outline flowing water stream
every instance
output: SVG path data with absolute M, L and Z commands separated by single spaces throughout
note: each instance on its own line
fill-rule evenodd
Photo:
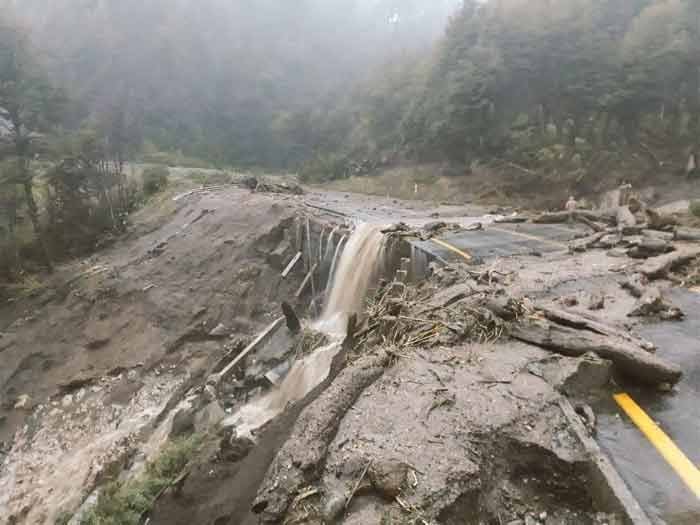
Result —
M 361 311 L 368 291 L 379 275 L 384 263 L 385 238 L 381 231 L 381 226 L 361 223 L 349 238 L 344 250 L 341 252 L 344 238 L 341 238 L 336 248 L 330 274 L 326 305 L 320 318 L 311 324 L 311 328 L 326 333 L 330 339 L 330 343 L 297 360 L 278 387 L 274 387 L 265 394 L 249 403 L 224 421 L 223 426 L 235 426 L 237 435 L 251 437 L 254 431 L 284 411 L 288 404 L 301 400 L 328 376 L 333 359 L 339 350 L 346 332 L 347 321 L 350 315 Z M 331 232 L 328 246 L 333 242 Z

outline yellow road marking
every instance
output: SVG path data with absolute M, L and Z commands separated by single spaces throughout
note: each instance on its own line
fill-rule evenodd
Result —
M 469 254 L 450 244 L 444 241 L 432 237 L 431 241 L 459 255 L 468 261 L 472 261 L 473 257 Z
M 690 490 L 694 493 L 696 497 L 700 498 L 700 471 L 675 444 L 653 421 L 629 395 L 622 393 L 614 396 L 615 400 L 668 463 L 681 478 Z
M 507 229 L 491 226 L 490 225 L 488 229 L 510 234 L 539 242 L 553 245 L 559 248 L 563 248 L 568 249 L 568 245 L 555 241 L 515 231 Z

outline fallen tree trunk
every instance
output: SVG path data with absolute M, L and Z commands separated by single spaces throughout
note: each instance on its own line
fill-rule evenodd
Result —
M 602 224 L 596 222 L 582 215 L 579 215 L 574 218 L 579 222 L 584 224 L 590 228 L 595 232 L 603 232 L 606 230 L 606 226 Z
M 601 231 L 588 236 L 583 238 L 572 241 L 569 245 L 569 249 L 571 253 L 586 251 L 600 242 L 607 234 L 605 231 Z
M 700 229 L 694 228 L 676 228 L 674 235 L 675 240 L 681 241 L 700 242 Z
M 628 255 L 633 258 L 647 258 L 660 255 L 668 252 L 672 250 L 672 246 L 666 241 L 652 237 L 644 237 L 637 242 L 634 242 L 633 249 L 629 250 Z
M 253 505 L 253 512 L 259 515 L 261 523 L 281 523 L 299 490 L 320 477 L 324 461 L 331 443 L 345 414 L 354 404 L 363 391 L 378 379 L 383 373 L 390 360 L 390 355 L 383 353 L 378 356 L 372 356 L 363 358 L 344 370 L 319 398 L 306 408 L 299 417 L 288 440 L 280 450 L 269 468 Z
M 684 248 L 680 248 L 673 252 L 649 259 L 639 268 L 640 273 L 651 279 L 663 277 L 668 271 L 677 266 L 685 263 L 699 256 L 700 256 L 700 247 L 688 247 Z
M 537 307 L 547 319 L 562 325 L 581 330 L 587 330 L 597 334 L 615 338 L 619 338 L 629 342 L 637 346 L 646 351 L 650 351 L 655 349 L 655 345 L 651 342 L 635 336 L 627 332 L 588 318 L 570 312 L 552 308 L 542 307 Z
M 662 215 L 658 212 L 654 210 L 647 208 L 645 212 L 647 216 L 649 228 L 657 230 L 665 230 L 673 227 L 678 225 L 678 221 L 672 216 L 666 215 Z
M 586 210 L 577 210 L 572 212 L 566 211 L 545 213 L 533 218 L 532 223 L 548 224 L 563 223 L 568 221 L 571 216 L 576 221 L 580 216 L 591 221 L 605 223 L 611 225 L 616 225 L 616 214 Z
M 682 373 L 679 367 L 665 362 L 653 354 L 644 351 L 626 341 L 595 333 L 553 323 L 545 319 L 529 318 L 521 324 L 514 325 L 511 330 L 511 334 L 515 339 L 542 347 L 569 356 L 578 357 L 592 351 L 602 358 L 612 361 L 620 372 L 642 383 L 655 384 L 668 383 L 675 384 L 681 378 Z

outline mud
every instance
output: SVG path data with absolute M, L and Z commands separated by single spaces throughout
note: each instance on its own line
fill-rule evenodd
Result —
M 179 413 L 176 434 L 197 428 L 210 435 L 205 450 L 190 463 L 180 482 L 161 495 L 149 517 L 152 524 L 377 523 L 556 525 L 625 523 L 617 509 L 601 504 L 589 450 L 562 407 L 563 395 L 571 398 L 588 433 L 596 431 L 588 404 L 608 394 L 615 367 L 594 356 L 566 357 L 510 339 L 502 328 L 519 317 L 498 321 L 483 303 L 501 295 L 560 306 L 626 330 L 640 325 L 626 316 L 636 301 L 619 284 L 640 263 L 599 250 L 497 258 L 482 266 L 437 267 L 424 258 L 407 266 L 401 257 L 417 250 L 374 239 L 356 264 L 341 259 L 357 218 L 381 225 L 399 219 L 421 229 L 437 214 L 464 227 L 494 219 L 475 216 L 489 210 L 339 194 L 269 195 L 236 187 L 187 193 L 165 209 L 143 211 L 131 235 L 89 260 L 66 266 L 35 295 L 0 310 L 0 349 L 5 365 L 0 372 L 0 437 L 10 444 L 0 472 L 0 523 L 51 523 L 61 510 L 74 511 L 103 481 L 134 477 L 173 432 L 173 421 Z M 363 308 L 355 347 L 338 350 L 340 332 L 323 323 L 307 324 L 331 332 L 300 350 L 299 337 L 282 327 L 241 362 L 220 385 L 207 384 L 206 378 L 224 368 L 263 328 L 280 315 L 280 302 L 288 300 L 302 317 L 316 317 L 329 297 L 325 320 Z M 386 307 L 362 300 L 364 290 L 375 291 L 373 258 L 381 259 L 385 246 L 392 273 L 401 263 L 403 276 L 433 274 L 427 281 L 385 287 Z M 300 250 L 303 256 L 286 279 L 280 275 Z M 326 278 L 342 273 L 341 290 L 325 284 Z M 316 268 L 306 287 L 300 287 L 311 268 Z

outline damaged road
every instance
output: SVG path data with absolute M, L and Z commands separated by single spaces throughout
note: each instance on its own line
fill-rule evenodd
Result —
M 0 478 L 8 523 L 52 523 L 62 511 L 80 525 L 90 512 L 107 512 L 116 480 L 121 487 L 146 476 L 163 443 L 185 436 L 200 435 L 203 444 L 174 477 L 166 481 L 134 523 L 231 525 L 265 523 L 589 525 L 648 523 L 649 503 L 627 477 L 632 492 L 594 441 L 613 427 L 600 407 L 621 389 L 671 399 L 695 378 L 665 339 L 651 335 L 647 323 L 684 326 L 694 318 L 672 288 L 691 281 L 699 252 L 689 230 L 658 231 L 646 213 L 582 213 L 573 227 L 555 224 L 569 215 L 546 215 L 530 223 L 514 215 L 475 215 L 476 210 L 441 208 L 439 222 L 428 205 L 351 196 L 304 194 L 258 185 L 254 188 L 203 190 L 179 198 L 174 217 L 93 264 L 113 270 L 98 273 L 98 295 L 77 279 L 71 302 L 50 304 L 70 324 L 80 317 L 85 339 L 75 366 L 54 377 L 45 363 L 55 348 L 48 344 L 25 356 L 32 323 L 57 327 L 53 313 L 15 324 L 0 341 L 26 361 L 22 374 L 4 379 L 5 411 L 24 424 L 9 445 Z M 118 351 L 131 341 L 128 330 L 104 336 L 100 326 L 127 302 L 147 297 L 153 341 L 133 354 Z M 98 413 L 111 406 L 107 423 L 117 426 L 117 434 L 91 433 L 88 414 Z M 78 458 L 72 480 L 56 481 L 68 456 Z M 496 238 L 508 241 L 472 257 L 470 246 L 487 247 Z M 370 224 L 357 228 L 349 212 L 354 206 Z M 29 391 L 30 380 L 46 373 L 43 389 Z M 438 249 L 462 239 L 446 257 Z M 601 439 L 614 460 L 618 449 Z M 66 429 L 82 428 L 77 438 Z M 111 358 L 91 361 L 93 353 Z

